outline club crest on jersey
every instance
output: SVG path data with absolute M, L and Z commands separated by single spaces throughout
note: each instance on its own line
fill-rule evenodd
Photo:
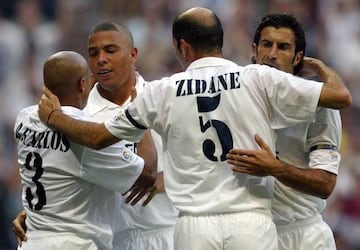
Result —
M 122 153 L 122 157 L 125 161 L 130 162 L 133 160 L 133 156 L 131 151 L 127 149 L 123 149 Z

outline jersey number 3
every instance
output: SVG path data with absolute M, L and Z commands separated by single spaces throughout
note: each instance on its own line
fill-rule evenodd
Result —
M 200 128 L 201 132 L 204 133 L 210 128 L 212 127 L 216 130 L 222 149 L 222 153 L 220 156 L 220 161 L 226 161 L 226 155 L 229 151 L 229 150 L 233 148 L 233 140 L 231 132 L 228 126 L 222 121 L 217 120 L 213 119 L 206 121 L 204 121 L 203 116 L 199 116 Z M 212 97 L 197 97 L 197 102 L 198 110 L 199 114 L 213 111 L 217 109 L 220 103 L 220 93 L 216 96 Z M 203 153 L 209 160 L 214 161 L 219 161 L 215 154 L 215 144 L 211 139 L 206 139 L 203 143 Z
M 37 152 L 27 153 L 25 164 L 26 169 L 31 171 L 35 170 L 35 174 L 32 178 L 33 183 L 36 185 L 36 195 L 38 198 L 37 204 L 33 204 L 34 195 L 32 192 L 30 187 L 26 187 L 26 199 L 31 210 L 41 210 L 42 208 L 46 203 L 46 196 L 45 192 L 44 187 L 39 180 L 40 179 L 42 175 L 44 170 L 42 166 L 42 159 L 41 157 Z

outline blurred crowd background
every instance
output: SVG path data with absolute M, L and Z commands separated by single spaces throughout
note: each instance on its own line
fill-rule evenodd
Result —
M 11 222 L 22 208 L 21 204 L 20 183 L 13 134 L 13 124 L 18 111 L 26 106 L 38 103 L 42 88 L 42 66 L 45 59 L 57 50 L 75 50 L 87 57 L 87 37 L 91 27 L 101 21 L 112 21 L 126 24 L 132 32 L 139 51 L 137 67 L 146 80 L 156 79 L 181 70 L 174 56 L 171 40 L 172 21 L 177 14 L 187 8 L 195 6 L 203 6 L 213 9 L 222 21 L 225 33 L 223 55 L 241 64 L 250 63 L 252 39 L 256 26 L 264 14 L 276 12 L 289 12 L 298 17 L 304 25 L 308 44 L 306 55 L 319 58 L 339 72 L 352 93 L 354 103 L 351 107 L 341 111 L 343 124 L 342 161 L 335 191 L 328 200 L 328 206 L 322 215 L 335 232 L 338 250 L 360 249 L 360 168 L 359 164 L 360 155 L 360 0 L 180 0 L 4 0 L 0 0 L 0 233 L 0 250 L 16 249 L 16 241 L 11 229 Z

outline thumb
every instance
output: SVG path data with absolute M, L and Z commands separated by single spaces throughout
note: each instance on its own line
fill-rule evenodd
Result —
M 270 148 L 258 134 L 255 134 L 255 140 L 260 147 L 260 148 L 265 150 L 267 151 L 271 151 Z

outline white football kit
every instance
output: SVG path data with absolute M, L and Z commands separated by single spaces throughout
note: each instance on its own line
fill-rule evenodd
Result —
M 305 80 L 263 65 L 251 65 L 243 67 L 223 58 L 207 57 L 192 62 L 186 71 L 149 83 L 125 111 L 105 122 L 105 126 L 113 135 L 123 139 L 136 140 L 143 135 L 145 128 L 152 128 L 162 136 L 164 150 L 167 154 L 170 164 L 165 167 L 165 183 L 168 195 L 180 213 L 175 229 L 175 249 L 221 249 L 225 243 L 231 249 L 277 249 L 277 236 L 271 213 L 271 204 L 273 188 L 273 179 L 269 177 L 258 177 L 233 172 L 226 162 L 226 153 L 233 148 L 258 149 L 254 136 L 257 132 L 275 152 L 275 135 L 273 130 L 312 120 L 315 112 L 323 83 Z M 250 215 L 255 215 L 256 220 L 248 224 Z M 208 242 L 213 242 L 210 248 Z
M 114 239 L 113 243 L 114 249 L 123 250 L 135 250 L 139 249 L 156 250 L 173 250 L 173 240 L 174 228 L 178 214 L 177 210 L 175 209 L 166 193 L 164 192 L 156 194 L 152 201 L 145 207 L 141 206 L 145 198 L 141 200 L 134 206 L 124 203 L 125 198 L 120 193 L 117 198 L 117 208 L 114 215 Z M 87 105 L 84 110 L 90 117 L 99 122 L 103 122 L 119 112 L 130 102 L 130 98 L 121 106 L 114 103 L 101 96 L 97 89 L 97 83 L 90 92 Z M 158 172 L 163 172 L 163 165 L 167 165 L 166 159 L 163 154 L 161 138 L 156 132 L 152 131 L 152 135 L 158 154 Z M 137 94 L 141 93 L 146 83 L 138 73 L 136 76 L 136 86 Z M 117 142 L 135 152 L 135 146 L 134 142 L 126 141 Z
M 321 214 L 326 205 L 326 200 L 293 189 L 283 184 L 279 181 L 275 180 L 273 208 L 272 209 L 279 236 L 279 248 L 284 250 L 291 249 L 307 250 L 314 249 L 336 249 L 333 233 L 330 228 L 322 219 Z M 276 146 L 279 159 L 301 168 L 318 169 L 324 170 L 337 175 L 341 157 L 338 151 L 341 140 L 341 123 L 340 112 L 337 110 L 322 108 L 318 108 L 315 121 L 308 123 L 302 123 L 292 127 L 283 129 L 277 131 L 278 138 Z
M 114 213 L 116 192 L 126 192 L 131 187 L 143 170 L 144 162 L 142 158 L 134 154 L 126 148 L 115 145 L 99 150 L 94 150 L 71 142 L 63 134 L 44 125 L 38 117 L 38 104 L 24 109 L 18 114 L 14 128 L 15 138 L 17 142 L 18 160 L 22 185 L 22 202 L 27 215 L 26 221 L 28 241 L 23 242 L 21 249 L 39 250 L 48 249 L 112 249 L 112 214 Z M 63 106 L 62 110 L 67 114 L 78 119 L 84 119 L 84 113 L 75 107 Z

